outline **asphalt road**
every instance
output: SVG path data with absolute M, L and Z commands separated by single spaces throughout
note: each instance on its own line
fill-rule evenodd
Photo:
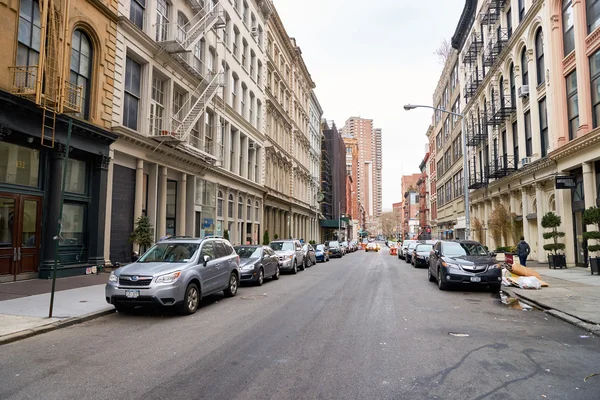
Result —
M 0 399 L 387 399 L 600 399 L 600 375 L 583 381 L 589 374 L 600 373 L 600 340 L 596 337 L 582 338 L 585 332 L 541 312 L 514 310 L 501 305 L 497 296 L 485 291 L 439 291 L 436 285 L 427 281 L 425 269 L 416 269 L 383 251 L 378 253 L 357 252 L 293 275 L 284 275 L 279 281 L 267 282 L 261 287 L 242 287 L 234 299 L 215 296 L 205 299 L 195 316 L 183 317 L 167 312 L 141 312 L 134 315 L 116 314 L 0 347 Z M 452 336 L 448 333 L 469 334 L 465 336 Z

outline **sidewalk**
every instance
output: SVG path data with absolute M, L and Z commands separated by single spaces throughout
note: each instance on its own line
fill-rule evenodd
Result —
M 98 316 L 114 312 L 114 307 L 106 303 L 104 293 L 105 284 L 109 274 L 103 273 L 96 275 L 89 275 L 56 279 L 56 289 L 54 301 L 53 318 L 48 318 L 50 300 L 51 280 L 32 280 L 0 284 L 0 345 L 37 334 L 94 318 Z
M 523 289 L 503 286 L 501 290 L 511 296 L 520 298 L 543 309 L 548 313 L 591 332 L 600 335 L 600 276 L 590 274 L 589 268 L 573 267 L 565 269 L 549 269 L 547 264 L 528 262 L 527 267 L 537 271 L 549 286 L 538 290 Z

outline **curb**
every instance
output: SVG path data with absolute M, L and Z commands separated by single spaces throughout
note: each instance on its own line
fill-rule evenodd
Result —
M 554 316 L 554 317 L 573 325 L 585 330 L 593 334 L 600 336 L 600 326 L 581 319 L 559 310 L 553 309 L 543 304 L 533 300 L 520 294 L 516 293 L 509 288 L 503 286 L 501 290 L 513 297 L 515 297 L 529 305 L 550 315 Z
M 116 309 L 112 308 L 113 309 L 107 309 L 86 314 L 81 316 L 73 317 L 34 328 L 24 330 L 6 335 L 0 337 L 0 346 L 6 344 L 10 343 L 55 330 L 68 327 L 74 325 L 92 320 L 97 318 L 115 313 Z

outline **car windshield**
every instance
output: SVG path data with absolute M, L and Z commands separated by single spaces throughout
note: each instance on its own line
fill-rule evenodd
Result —
M 193 243 L 175 243 L 161 242 L 154 246 L 137 261 L 139 263 L 165 262 L 172 263 L 179 263 L 190 262 L 194 257 L 199 248 L 199 244 Z
M 417 246 L 417 243 L 410 243 L 408 247 L 408 249 L 412 250 L 413 249 Z
M 325 250 L 325 246 L 321 244 L 320 244 L 316 246 L 316 250 L 319 251 L 323 251 Z
M 421 244 L 417 246 L 415 250 L 418 252 L 430 252 L 432 249 L 432 245 L 430 244 Z
M 257 247 L 251 246 L 237 246 L 239 247 L 235 247 L 236 252 L 239 256 L 241 259 L 260 258 L 261 256 L 261 249 Z
M 291 242 L 274 242 L 270 244 L 270 247 L 275 251 L 293 251 L 294 249 L 294 244 Z
M 329 247 L 339 247 L 339 242 L 337 241 L 333 241 L 329 242 Z
M 487 256 L 488 252 L 478 243 L 443 243 L 443 255 L 449 257 L 472 256 Z

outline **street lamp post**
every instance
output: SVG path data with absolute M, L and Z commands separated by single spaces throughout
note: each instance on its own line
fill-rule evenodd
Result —
M 445 110 L 441 108 L 424 105 L 414 105 L 408 104 L 403 107 L 407 111 L 418 108 L 428 108 L 459 117 L 461 120 L 461 129 L 463 160 L 463 189 L 465 208 L 465 239 L 470 240 L 470 209 L 469 192 L 467 175 L 468 169 L 468 164 L 466 148 L 466 144 L 467 140 L 466 135 L 466 122 L 463 114 Z

